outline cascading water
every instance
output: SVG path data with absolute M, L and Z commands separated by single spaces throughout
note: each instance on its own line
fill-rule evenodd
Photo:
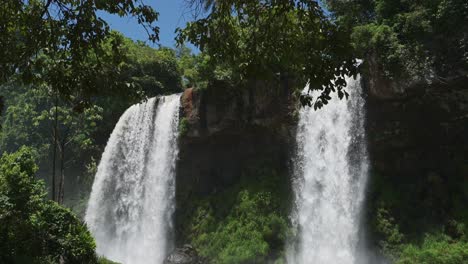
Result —
M 175 182 L 174 175 L 176 158 L 178 151 L 176 142 L 177 138 L 178 116 L 180 95 L 173 95 L 150 99 L 146 102 L 131 106 L 121 117 L 110 137 L 100 162 L 91 193 L 85 219 L 96 240 L 98 254 L 103 255 L 112 260 L 127 264 L 153 263 L 158 264 L 163 262 L 169 248 L 168 237 L 171 227 L 171 217 L 174 210 Z
M 358 245 L 360 221 L 368 169 L 368 162 L 364 126 L 364 101 L 360 94 L 361 90 L 359 80 L 348 78 L 347 90 L 350 95 L 349 100 L 335 100 L 320 110 L 315 112 L 311 107 L 301 109 L 299 123 L 296 138 L 298 147 L 294 166 L 295 174 L 294 186 L 295 196 L 295 211 L 292 218 L 293 222 L 297 229 L 296 241 L 288 251 L 288 263 L 301 264 L 313 263 L 318 264 L 354 264 L 359 263 Z

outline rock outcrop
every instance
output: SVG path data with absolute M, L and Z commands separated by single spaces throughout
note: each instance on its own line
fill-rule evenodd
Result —
M 164 262 L 164 264 L 201 264 L 206 263 L 202 261 L 202 260 L 198 255 L 196 251 L 191 245 L 187 244 L 179 248 L 177 248 L 168 256 Z

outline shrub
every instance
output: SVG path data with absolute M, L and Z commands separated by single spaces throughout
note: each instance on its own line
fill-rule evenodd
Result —
M 240 183 L 220 193 L 209 197 L 198 202 L 190 220 L 190 239 L 200 255 L 215 263 L 262 263 L 281 258 L 281 254 L 288 231 L 287 212 L 285 203 L 288 203 L 285 194 L 287 194 L 283 187 L 288 185 L 282 183 L 279 176 L 273 172 L 263 171 L 255 171 L 262 176 L 254 177 Z
M 34 153 L 31 149 L 22 147 L 18 152 L 10 154 L 5 153 L 0 160 L 0 263 L 58 263 L 62 261 L 66 263 L 96 263 L 95 248 L 95 243 L 86 226 L 73 215 L 70 210 L 63 207 L 52 201 L 47 200 L 43 182 L 35 179 L 34 175 L 37 169 L 34 160 Z
M 179 124 L 178 131 L 179 129 L 179 136 L 183 137 L 184 136 L 188 133 L 189 129 L 189 123 L 187 119 L 188 118 L 182 117 L 184 118 L 180 119 Z
M 468 243 L 463 241 L 454 241 L 449 237 L 445 235 L 427 235 L 424 239 L 423 243 L 419 246 L 411 244 L 402 245 L 402 250 L 400 258 L 396 263 L 400 264 L 453 264 L 468 263 Z
M 401 244 L 402 244 L 404 237 L 399 230 L 399 226 L 395 223 L 395 219 L 391 216 L 389 212 L 385 207 L 381 206 L 377 211 L 375 227 L 378 234 L 381 238 L 379 242 L 380 249 L 383 255 L 393 261 L 397 259 L 399 254 Z

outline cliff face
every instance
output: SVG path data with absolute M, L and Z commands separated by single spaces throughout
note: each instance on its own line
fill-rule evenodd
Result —
M 377 207 L 382 206 L 390 208 L 404 229 L 411 230 L 421 229 L 448 218 L 463 219 L 463 205 L 468 204 L 468 77 L 463 77 L 446 83 L 421 84 L 403 88 L 392 82 L 370 78 L 364 81 L 368 95 L 367 106 L 367 129 L 372 172 L 370 194 L 371 211 Z
M 257 84 L 255 89 L 239 91 L 226 89 L 218 89 L 202 90 L 186 89 L 182 97 L 180 149 L 177 174 L 178 190 L 189 188 L 191 192 L 199 194 L 208 194 L 225 185 L 229 185 L 236 181 L 243 168 L 262 159 L 267 159 L 280 167 L 284 167 L 288 160 L 288 152 L 294 125 L 292 115 L 290 98 L 285 91 L 281 91 Z
M 391 212 L 404 233 L 420 233 L 451 218 L 460 221 L 468 218 L 465 206 L 468 202 L 468 77 L 459 78 L 446 83 L 402 85 L 377 78 L 370 74 L 362 79 L 367 98 L 367 115 L 366 126 L 371 169 L 370 183 L 367 197 L 369 214 L 367 226 L 372 230 L 377 209 L 383 207 Z M 289 165 L 294 144 L 294 133 L 296 122 L 294 115 L 297 105 L 286 89 L 273 89 L 260 83 L 254 83 L 251 90 L 221 89 L 198 90 L 188 89 L 182 95 L 180 151 L 177 167 L 176 206 L 176 235 L 179 242 L 186 242 L 183 232 L 186 216 L 183 212 L 190 212 L 190 201 L 214 195 L 236 184 L 248 168 L 264 164 L 285 177 L 290 177 Z
M 237 184 L 241 181 L 256 181 L 256 175 L 248 172 L 261 167 L 266 167 L 284 178 L 288 177 L 290 147 L 293 143 L 294 135 L 294 119 L 292 114 L 296 104 L 291 103 L 292 99 L 287 91 L 276 87 L 269 87 L 260 83 L 252 84 L 255 89 L 245 90 L 227 89 L 223 87 L 204 90 L 186 89 L 181 98 L 179 156 L 177 164 L 176 193 L 176 204 L 175 223 L 177 244 L 187 243 L 187 220 L 192 216 L 195 206 L 194 201 L 199 201 L 207 197 L 213 197 Z

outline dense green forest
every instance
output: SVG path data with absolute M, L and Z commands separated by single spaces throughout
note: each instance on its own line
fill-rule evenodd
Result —
M 320 109 L 334 103 L 335 93 L 342 100 L 348 99 L 345 77 L 360 74 L 365 78 L 390 82 L 404 90 L 410 86 L 446 85 L 468 76 L 468 2 L 464 0 L 331 0 L 325 1 L 303 0 L 254 1 L 236 0 L 214 1 L 200 0 L 186 1 L 201 14 L 177 30 L 177 48 L 159 47 L 140 41 L 134 41 L 115 31 L 99 16 L 100 12 L 135 18 L 147 31 L 150 43 L 159 41 L 158 11 L 138 0 L 96 1 L 52 0 L 6 0 L 0 7 L 0 145 L 0 263 L 111 263 L 95 253 L 95 243 L 83 219 L 97 167 L 108 138 L 119 118 L 129 106 L 155 96 L 179 93 L 189 88 L 200 91 L 236 92 L 252 88 L 252 83 L 260 81 L 274 89 L 287 88 L 298 107 L 314 107 L 320 114 Z M 416 186 L 379 176 L 379 169 L 372 170 L 368 193 L 372 198 L 366 206 L 366 222 L 370 245 L 380 259 L 394 263 L 420 263 L 449 264 L 468 263 L 468 167 L 465 152 L 454 165 L 452 179 L 446 182 L 436 175 Z M 291 231 L 288 215 L 290 202 L 289 182 L 266 162 L 244 172 L 240 182 L 210 196 L 186 201 L 190 210 L 183 213 L 182 234 L 208 263 L 285 263 L 283 248 Z M 412 195 L 412 187 L 428 190 L 427 198 L 417 209 L 407 205 L 419 198 Z M 187 127 L 182 118 L 179 128 L 182 137 Z M 194 44 L 201 51 L 193 53 L 186 43 Z M 309 83 L 309 94 L 300 92 Z M 466 83 L 460 83 L 460 89 L 466 89 Z

